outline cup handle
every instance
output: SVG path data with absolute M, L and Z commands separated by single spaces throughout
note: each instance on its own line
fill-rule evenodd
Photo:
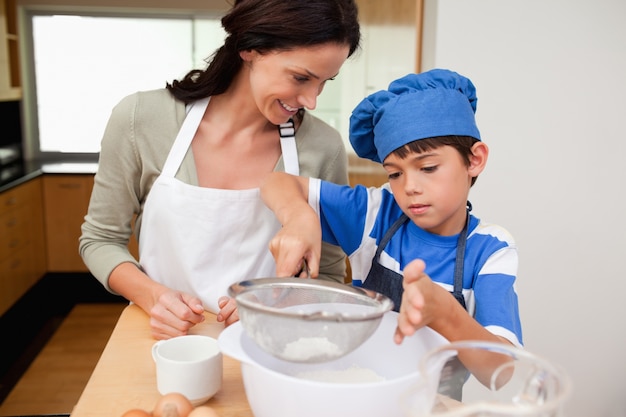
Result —
M 152 354 L 153 361 L 156 363 L 157 360 L 156 355 L 156 351 L 158 347 L 161 343 L 163 341 L 158 341 L 154 343 L 151 350 Z

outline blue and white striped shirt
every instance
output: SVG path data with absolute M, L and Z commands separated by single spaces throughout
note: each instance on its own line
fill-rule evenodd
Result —
M 522 345 L 522 334 L 515 283 L 518 265 L 517 248 L 511 235 L 503 227 L 484 223 L 474 216 L 470 216 L 464 265 L 463 292 L 469 314 L 488 330 L 509 340 L 518 347 Z M 309 179 L 309 203 L 318 213 L 322 227 L 322 237 L 324 241 L 340 246 L 349 257 L 353 280 L 356 286 L 367 277 L 378 245 L 389 228 L 403 213 L 397 204 L 387 184 L 379 188 L 358 186 L 353 188 L 315 179 Z M 383 266 L 401 274 L 407 264 L 417 258 L 424 260 L 427 273 L 431 279 L 449 291 L 453 290 L 456 249 L 458 236 L 440 236 L 425 231 L 409 220 L 393 236 L 381 254 L 379 261 Z

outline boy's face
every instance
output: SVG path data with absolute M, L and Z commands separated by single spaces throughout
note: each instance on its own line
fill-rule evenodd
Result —
M 471 184 L 472 177 L 477 175 L 473 156 L 469 168 L 464 162 L 461 156 L 455 148 L 446 145 L 421 153 L 410 153 L 406 158 L 402 159 L 392 153 L 382 163 L 389 176 L 389 183 L 396 201 L 405 214 L 416 224 L 423 229 L 434 234 L 447 236 L 457 234 L 462 230 L 466 217 L 466 204 Z M 477 145 L 484 146 L 480 141 Z M 481 171 L 484 164 L 480 167 Z

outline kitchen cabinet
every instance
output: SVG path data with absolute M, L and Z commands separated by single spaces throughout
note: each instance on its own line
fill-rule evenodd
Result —
M 15 100 L 21 98 L 21 88 L 18 51 L 18 36 L 16 16 L 16 0 L 0 0 L 0 100 Z
M 0 194 L 0 315 L 5 312 L 46 273 L 46 265 L 42 203 L 42 187 L 41 178 L 36 178 Z
M 94 182 L 94 174 L 46 174 L 43 178 L 43 186 L 47 264 L 47 272 L 87 272 L 88 270 L 79 254 L 78 241 L 81 234 L 81 227 L 88 209 L 90 197 Z M 133 236 L 129 245 L 132 254 L 136 257 L 138 256 L 137 243 Z
M 358 157 L 356 154 L 350 153 L 348 157 L 349 184 L 353 187 L 357 185 L 363 185 L 367 187 L 378 187 L 384 184 L 388 181 L 388 176 L 387 172 L 380 163 L 377 163 L 370 160 Z
M 81 233 L 80 229 L 87 211 L 94 180 L 93 175 L 71 174 L 49 175 L 44 175 L 43 180 L 47 268 L 48 272 L 88 272 L 78 252 L 78 240 Z

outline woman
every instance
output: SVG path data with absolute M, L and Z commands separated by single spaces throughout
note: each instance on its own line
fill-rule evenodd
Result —
M 314 108 L 326 82 L 336 76 L 346 59 L 358 49 L 361 35 L 354 0 L 238 0 L 221 22 L 227 34 L 224 45 L 215 52 L 205 70 L 194 70 L 160 90 L 137 93 L 125 98 L 113 109 L 102 143 L 99 167 L 80 241 L 80 253 L 92 273 L 109 291 L 120 294 L 149 313 L 153 337 L 160 339 L 186 334 L 191 327 L 202 320 L 205 308 L 218 314 L 218 319 L 228 325 L 238 319 L 234 301 L 225 296 L 229 285 L 240 280 L 275 275 L 275 265 L 267 244 L 281 226 L 260 199 L 259 187 L 264 177 L 274 170 L 322 178 L 339 183 L 347 183 L 347 158 L 339 133 L 304 110 Z M 319 277 L 342 281 L 345 274 L 345 258 L 339 247 L 325 246 Z M 136 261 L 127 250 L 133 217 L 139 240 L 140 262 Z

